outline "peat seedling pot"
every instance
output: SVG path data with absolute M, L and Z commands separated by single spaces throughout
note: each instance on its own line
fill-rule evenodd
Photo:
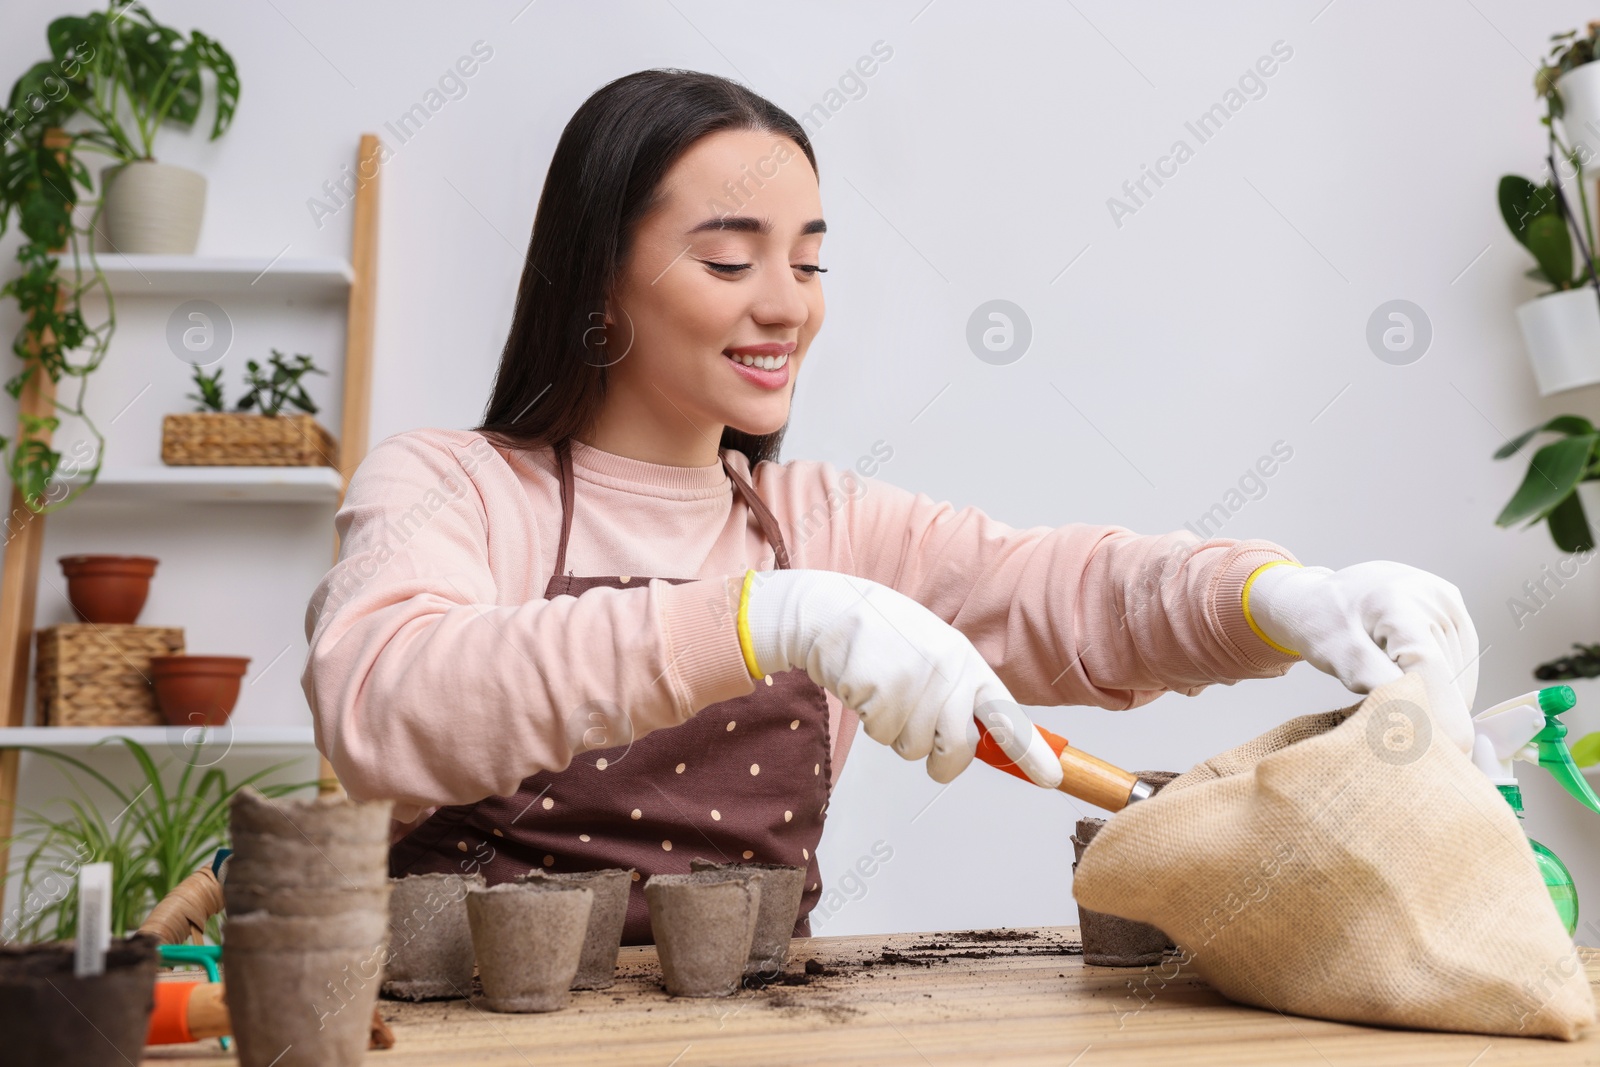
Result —
M 696 998 L 728 996 L 738 989 L 749 957 L 761 904 L 761 888 L 753 875 L 721 870 L 652 876 L 644 885 L 650 920 L 668 994 Z
M 369 1043 L 371 1021 L 379 987 L 388 926 L 387 906 L 377 909 L 318 916 L 278 916 L 259 911 L 228 916 L 223 926 L 224 992 L 242 1067 L 352 1067 L 362 1062 Z
M 230 831 L 236 835 L 242 832 L 263 836 L 271 835 L 304 842 L 343 845 L 376 842 L 387 848 L 392 801 L 382 800 L 356 802 L 342 796 L 326 795 L 303 797 L 268 798 L 252 787 L 247 786 L 234 793 L 230 801 Z
M 1079 905 L 1080 930 L 1084 961 L 1090 965 L 1129 967 L 1153 965 L 1161 961 L 1166 950 L 1174 946 L 1165 933 L 1152 925 L 1086 909 Z M 1077 821 L 1076 832 L 1071 838 L 1075 852 L 1074 871 L 1088 844 L 1106 823 L 1105 819 L 1088 818 Z M 1135 776 L 1152 787 L 1153 795 L 1179 776 L 1177 771 L 1138 771 Z
M 1164 932 L 1148 924 L 1094 911 L 1079 905 L 1080 930 L 1084 962 L 1095 966 L 1138 967 L 1161 963 L 1168 941 Z M 1080 859 L 1086 846 L 1106 823 L 1105 819 L 1087 818 L 1078 821 L 1072 840 L 1076 859 Z M 1078 863 L 1072 865 L 1074 872 Z
M 579 966 L 570 988 L 580 990 L 594 990 L 608 988 L 613 984 L 621 939 L 625 924 L 633 870 L 616 868 L 586 872 L 554 873 L 534 870 L 518 879 L 522 883 L 549 881 L 588 887 L 594 894 Z
M 387 845 L 383 842 L 318 841 L 314 839 L 298 839 L 236 831 L 230 836 L 234 851 L 227 861 L 224 884 L 247 885 L 262 889 L 387 889 Z
M 472 998 L 472 1004 L 498 1012 L 545 1012 L 564 1008 L 570 1000 L 569 990 L 577 973 L 595 893 L 586 886 L 551 881 L 504 883 L 486 888 L 471 887 L 467 892 L 467 913 L 483 994 Z
M 466 998 L 470 993 L 474 967 L 474 952 L 466 906 L 467 890 L 486 884 L 482 874 L 423 873 L 391 879 L 389 950 L 381 995 L 412 1001 L 446 998 Z
M 109 1063 L 141 1063 L 154 1003 L 154 987 L 158 966 L 158 941 L 147 934 L 112 939 L 106 953 L 104 974 L 79 979 L 74 976 L 74 943 L 0 946 L 0 1034 L 4 1040 L 4 1062 L 57 1067 L 97 1067 Z
M 262 911 L 281 916 L 327 916 L 355 910 L 368 911 L 381 910 L 389 906 L 390 890 L 388 886 L 359 886 L 354 888 L 343 885 L 319 888 L 260 886 L 236 877 L 230 872 L 222 886 L 227 914 L 241 914 L 253 911 Z
M 151 579 L 159 562 L 157 558 L 142 556 L 80 555 L 63 557 L 58 560 L 67 581 L 68 599 L 78 619 L 83 622 L 102 625 L 135 623 L 147 599 Z
M 388 870 L 388 826 L 392 800 L 357 802 L 341 796 L 269 799 L 248 785 L 234 794 L 230 802 L 230 837 L 233 850 L 222 873 L 225 898 L 249 904 L 240 894 L 273 890 L 287 891 L 273 896 L 280 904 L 266 903 L 267 910 L 289 915 L 296 906 L 285 902 L 294 894 L 314 891 L 299 908 L 337 910 L 336 897 L 319 901 L 335 890 L 376 893 L 384 902 L 375 908 L 387 918 Z M 230 913 L 240 914 L 247 909 L 230 905 Z
M 694 857 L 691 861 L 691 871 L 720 871 L 749 872 L 761 889 L 760 904 L 750 951 L 745 970 L 747 975 L 757 975 L 770 979 L 780 975 L 786 962 L 803 894 L 806 869 L 796 866 L 761 863 L 741 863 L 721 864 Z
M 169 724 L 175 726 L 221 726 L 227 722 L 239 695 L 242 678 L 250 661 L 249 657 L 200 655 L 164 655 L 150 657 L 151 679 L 158 707 Z

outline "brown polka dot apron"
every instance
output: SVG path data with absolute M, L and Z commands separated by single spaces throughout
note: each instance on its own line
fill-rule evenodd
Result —
M 620 867 L 636 869 L 623 938 L 625 944 L 652 943 L 643 883 L 651 874 L 688 872 L 694 856 L 721 862 L 751 861 L 805 866 L 807 878 L 794 936 L 810 936 L 809 913 L 822 893 L 816 850 L 823 828 L 831 773 L 827 702 L 824 691 L 799 668 L 766 677 L 750 694 L 709 705 L 681 724 L 657 730 L 624 744 L 582 752 L 563 771 L 543 771 L 526 778 L 513 796 L 492 796 L 474 804 L 443 806 L 390 848 L 390 876 L 430 872 L 478 872 L 492 885 L 538 868 L 558 872 Z M 555 571 L 543 595 L 546 600 L 599 587 L 630 588 L 651 580 L 644 576 L 575 576 L 563 573 L 573 515 L 574 481 L 570 453 L 564 442 L 558 449 L 563 514 Z M 777 521 L 751 485 L 723 458 L 723 466 L 772 546 L 777 569 L 789 568 L 789 557 Z M 695 579 L 665 578 L 674 584 Z

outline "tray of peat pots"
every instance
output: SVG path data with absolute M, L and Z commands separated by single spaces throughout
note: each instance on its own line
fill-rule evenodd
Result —
M 575 990 L 595 990 L 609 988 L 613 983 L 626 917 L 634 869 L 613 868 L 583 872 L 557 873 L 535 870 L 517 878 L 518 882 L 550 882 L 585 886 L 593 891 L 594 897 L 588 920 L 579 966 L 571 985 Z
M 269 799 L 248 786 L 233 795 L 230 810 L 231 853 L 223 867 L 223 892 L 227 915 L 223 928 L 224 993 L 243 1067 L 343 1067 L 360 1063 L 365 1053 L 388 940 L 390 883 L 386 866 L 392 801 L 356 802 L 341 796 Z
M 666 991 L 673 996 L 700 997 L 728 996 L 739 988 L 749 960 L 761 906 L 762 886 L 756 872 L 731 868 L 694 871 L 687 874 L 657 874 L 647 880 L 644 891 Z
M 105 954 L 103 974 L 79 978 L 74 975 L 74 942 L 0 946 L 0 1035 L 4 1042 L 3 1062 L 56 1067 L 97 1067 L 109 1063 L 139 1063 L 143 1056 L 154 1000 L 159 944 L 153 936 L 137 934 L 127 938 L 112 938 Z
M 467 890 L 486 884 L 483 875 L 436 872 L 391 878 L 389 946 L 380 993 L 388 997 L 413 1001 L 450 998 L 467 999 L 471 990 L 475 960 L 466 905 Z
M 130 625 L 135 623 L 146 602 L 152 577 L 159 561 L 151 556 L 78 555 L 62 557 L 58 560 L 66 579 L 68 600 L 80 622 L 102 625 Z
M 745 967 L 745 975 L 770 981 L 781 974 L 786 961 L 804 890 L 805 867 L 760 863 L 738 863 L 722 864 L 696 857 L 691 860 L 691 871 L 723 872 L 734 876 L 751 878 L 760 888 L 760 903 L 749 955 Z
M 469 887 L 466 894 L 469 924 L 483 995 L 472 997 L 472 1004 L 498 1012 L 547 1012 L 567 1007 L 582 955 L 595 893 L 590 887 L 568 881 L 505 882 L 491 887 Z
M 157 704 L 164 718 L 171 726 L 220 726 L 226 724 L 240 693 L 242 678 L 250 661 L 249 657 L 175 654 L 149 657 L 151 680 Z

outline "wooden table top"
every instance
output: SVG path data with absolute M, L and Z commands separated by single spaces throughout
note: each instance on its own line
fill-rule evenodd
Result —
M 370 1067 L 515 1067 L 581 1065 L 660 1067 L 830 1065 L 1030 1064 L 1091 1067 L 1115 1064 L 1257 1065 L 1468 1065 L 1600 1063 L 1600 1026 L 1578 1042 L 1389 1030 L 1303 1018 L 1232 1004 L 1186 972 L 1161 987 L 1154 977 L 1142 1001 L 1129 989 L 1146 971 L 1084 965 L 1075 926 L 1016 930 L 812 938 L 793 942 L 787 980 L 722 999 L 670 999 L 661 988 L 653 947 L 625 947 L 613 988 L 575 993 L 568 1009 L 546 1014 L 499 1014 L 481 1010 L 462 1000 L 420 1003 L 379 1001 L 397 1040 L 394 1048 L 367 1054 Z M 150 1048 L 144 1064 L 235 1065 L 214 1039 L 192 1045 Z M 1600 984 L 1600 950 L 1583 948 L 1590 985 Z M 805 975 L 808 960 L 816 960 L 828 974 Z

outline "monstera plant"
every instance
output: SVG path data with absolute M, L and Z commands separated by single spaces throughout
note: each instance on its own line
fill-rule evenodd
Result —
M 16 253 L 21 269 L 0 291 L 16 301 L 23 323 L 11 346 L 22 366 L 4 385 L 15 399 L 35 376 L 46 375 L 55 387 L 48 414 L 23 413 L 14 439 L 0 438 L 8 472 L 30 510 L 44 512 L 64 506 L 95 481 L 103 458 L 104 438 L 83 405 L 86 383 L 104 359 L 115 325 L 115 307 L 90 236 L 99 229 L 105 204 L 106 175 L 97 192 L 85 156 L 94 153 L 111 159 L 114 171 L 153 162 L 153 140 L 162 127 L 190 128 L 199 117 L 208 77 L 216 107 L 209 138 L 218 139 L 232 122 L 240 90 L 233 60 L 218 43 L 196 30 L 185 35 L 156 21 L 140 3 L 113 0 L 105 11 L 55 19 L 46 30 L 50 55 L 24 72 L 13 85 L 0 124 L 0 235 L 15 221 L 25 239 Z M 63 458 L 50 441 L 64 414 L 79 420 L 93 439 L 86 467 L 70 472 L 84 476 L 69 491 L 58 493 L 51 480 L 61 471 Z M 104 317 L 92 326 L 85 311 L 85 298 L 97 293 L 104 303 Z M 63 273 L 59 254 L 71 251 L 71 268 Z M 79 216 L 78 207 L 93 208 L 86 220 Z

